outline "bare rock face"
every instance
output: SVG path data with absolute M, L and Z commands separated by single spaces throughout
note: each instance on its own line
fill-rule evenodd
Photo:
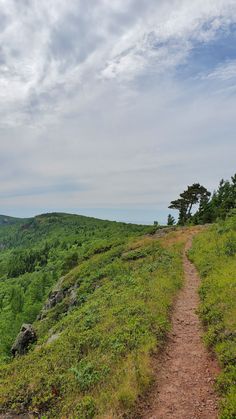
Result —
M 30 344 L 36 341 L 36 334 L 31 324 L 23 324 L 19 333 L 11 349 L 12 354 L 13 356 L 25 354 Z

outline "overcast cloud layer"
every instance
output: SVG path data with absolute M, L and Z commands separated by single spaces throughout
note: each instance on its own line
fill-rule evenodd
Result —
M 138 222 L 165 221 L 170 200 L 176 198 L 185 186 L 196 180 L 213 190 L 221 177 L 228 178 L 235 172 L 236 142 L 236 4 L 235 0 L 106 0 L 20 0 L 0 0 L 0 213 L 23 216 L 54 210 L 81 213 L 106 218 Z

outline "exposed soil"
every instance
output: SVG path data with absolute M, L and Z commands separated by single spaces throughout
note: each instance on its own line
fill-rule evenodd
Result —
M 169 337 L 166 349 L 162 355 L 158 354 L 157 359 L 153 359 L 153 367 L 156 378 L 156 383 L 149 394 L 147 394 L 145 399 L 141 399 L 135 414 L 135 419 L 164 419 L 168 418 L 179 419 L 216 419 L 218 416 L 218 403 L 217 396 L 214 390 L 214 379 L 219 370 L 217 363 L 204 346 L 201 338 L 203 333 L 200 321 L 196 312 L 199 304 L 198 289 L 200 280 L 197 271 L 186 255 L 192 243 L 192 237 L 190 237 L 185 248 L 184 259 L 185 283 L 183 288 L 180 292 L 174 308 L 172 320 L 172 330 Z

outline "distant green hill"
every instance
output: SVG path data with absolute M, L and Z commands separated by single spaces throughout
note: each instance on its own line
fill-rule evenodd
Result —
M 0 240 L 7 248 L 26 247 L 30 244 L 34 245 L 45 240 L 52 241 L 59 238 L 62 242 L 65 238 L 71 242 L 74 240 L 87 241 L 92 238 L 105 238 L 123 232 L 125 236 L 133 232 L 133 233 L 145 231 L 147 227 L 135 225 L 101 220 L 84 216 L 59 213 L 50 213 L 36 216 L 36 217 L 25 219 L 16 218 L 4 216 L 0 216 Z
M 0 226 L 5 225 L 9 225 L 18 224 L 22 222 L 22 219 L 13 217 L 6 216 L 4 215 L 0 215 Z
M 0 215 L 0 249 L 4 248 L 4 247 L 8 246 L 8 245 L 10 241 L 10 237 L 15 235 L 20 228 L 20 226 L 24 224 L 26 221 L 26 219 L 23 219 L 11 217 L 3 215 Z

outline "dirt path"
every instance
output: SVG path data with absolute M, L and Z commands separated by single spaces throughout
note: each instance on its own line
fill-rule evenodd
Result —
M 215 419 L 218 417 L 217 402 L 217 398 L 213 387 L 215 375 L 219 370 L 215 362 L 205 348 L 201 339 L 202 332 L 201 325 L 196 312 L 199 302 L 197 290 L 199 286 L 199 276 L 194 266 L 187 258 L 186 253 L 191 246 L 192 238 L 190 238 L 186 245 L 184 257 L 185 284 L 178 297 L 173 314 L 172 329 L 167 346 L 161 360 L 159 356 L 154 363 L 154 370 L 157 377 L 157 383 L 146 399 L 141 401 L 139 408 L 134 418 L 151 419 L 164 419 L 168 418 L 179 419 Z

